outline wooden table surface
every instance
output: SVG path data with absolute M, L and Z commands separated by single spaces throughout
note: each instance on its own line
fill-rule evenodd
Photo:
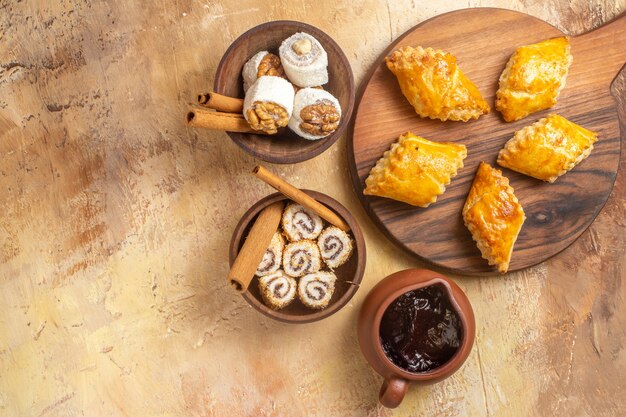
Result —
M 225 134 L 188 129 L 182 120 L 189 102 L 212 85 L 217 64 L 228 45 L 245 30 L 268 20 L 291 19 L 311 23 L 331 35 L 346 51 L 358 83 L 379 54 L 396 37 L 426 18 L 463 7 L 494 6 L 520 10 L 541 18 L 567 32 L 576 33 L 596 27 L 626 10 L 625 0 L 543 2 L 523 0 L 462 1 L 351 1 L 292 2 L 216 1 L 112 2 L 31 0 L 22 2 L 0 1 L 0 416 L 523 416 L 622 416 L 626 414 L 626 296 L 626 159 L 624 155 L 614 191 L 599 217 L 574 245 L 556 257 L 533 268 L 498 278 L 455 278 L 473 302 L 477 323 L 477 342 L 467 362 L 453 377 L 436 385 L 411 388 L 401 408 L 391 411 L 376 404 L 381 379 L 366 363 L 357 346 L 355 325 L 358 310 L 369 289 L 384 276 L 403 268 L 424 266 L 389 243 L 366 217 L 349 183 L 345 137 L 318 158 L 292 166 L 270 166 L 296 186 L 323 191 L 341 201 L 353 212 L 364 229 L 369 257 L 362 287 L 347 307 L 325 321 L 297 327 L 272 321 L 249 307 L 227 284 L 228 244 L 236 222 L 249 206 L 272 191 L 249 174 L 256 161 L 233 144 Z

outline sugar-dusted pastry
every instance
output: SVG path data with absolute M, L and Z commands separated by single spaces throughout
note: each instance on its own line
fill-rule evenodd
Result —
M 255 81 L 246 93 L 244 101 L 243 113 L 246 120 L 254 130 L 262 131 L 267 134 L 276 134 L 278 129 L 287 125 L 293 109 L 294 90 L 291 84 L 286 80 L 282 78 L 274 76 L 262 76 Z
M 499 79 L 499 87 L 496 100 L 496 109 L 501 112 L 505 121 L 509 122 L 518 120 L 532 113 L 552 107 L 556 104 L 560 91 L 564 87 L 569 67 L 572 62 L 568 37 L 561 37 L 546 40 L 535 44 L 518 47 L 509 60 Z
M 334 226 L 330 226 L 323 230 L 318 239 L 317 242 L 323 260 L 329 268 L 336 268 L 344 264 L 349 259 L 353 249 L 353 243 L 348 233 Z
M 282 216 L 281 223 L 284 235 L 291 241 L 297 241 L 303 239 L 316 239 L 322 231 L 323 225 L 322 219 L 315 213 L 311 210 L 301 205 L 294 203 L 290 203 L 285 209 Z
M 282 265 L 282 255 L 284 248 L 284 239 L 280 232 L 275 232 L 272 238 L 270 244 L 257 268 L 256 275 L 259 276 L 263 276 L 277 271 Z
M 372 169 L 366 181 L 365 195 L 373 195 L 390 198 L 420 207 L 427 207 L 432 203 L 445 191 L 445 187 L 457 173 L 458 169 L 463 167 L 463 161 L 467 154 L 466 148 L 463 144 L 433 142 L 408 132 L 399 137 L 398 142 L 394 143 Z
M 453 55 L 440 50 L 428 48 L 406 46 L 393 52 L 385 58 L 387 66 L 397 78 L 402 93 L 414 108 L 417 114 L 423 117 L 442 120 L 467 121 L 478 117 L 489 112 L 490 108 L 476 87 L 459 68 Z
M 295 298 L 298 284 L 295 279 L 285 274 L 281 269 L 266 276 L 259 277 L 259 289 L 262 297 L 266 305 L 273 309 L 282 309 L 291 303 Z
M 259 77 L 267 75 L 270 76 L 286 77 L 279 57 L 278 56 L 267 51 L 260 51 L 247 61 L 244 65 L 242 72 L 244 92 L 246 92 L 249 88 Z
M 590 154 L 597 139 L 597 133 L 586 129 L 556 114 L 552 114 L 516 132 L 513 138 L 508 141 L 499 153 L 497 161 L 499 165 L 550 183 L 573 168 Z
M 328 306 L 334 292 L 335 287 L 336 277 L 334 273 L 326 271 L 319 271 L 321 272 L 312 273 L 300 278 L 298 286 L 298 296 L 303 304 L 311 308 L 318 309 L 322 309 Z
M 506 177 L 502 176 L 501 171 L 493 168 L 488 164 L 481 162 L 462 211 L 464 222 L 482 254 L 483 258 L 487 259 L 490 265 L 496 265 L 500 273 L 505 273 L 508 269 L 515 242 L 525 220 L 524 211 Z
M 324 90 L 315 88 L 305 88 L 299 90 L 295 95 L 293 114 L 288 124 L 289 128 L 301 137 L 311 140 L 317 140 L 327 136 L 334 132 L 337 128 L 339 124 L 341 116 L 341 108 L 337 99 L 330 93 Z
M 325 85 L 328 81 L 328 60 L 327 53 L 317 39 L 306 33 L 300 32 L 291 36 L 282 42 L 279 51 L 281 61 L 286 74 L 290 81 L 297 86 L 302 87 L 311 87 Z
M 283 253 L 283 268 L 285 273 L 293 277 L 300 277 L 304 275 L 319 271 L 322 264 L 319 249 L 314 241 L 305 239 L 287 244 Z

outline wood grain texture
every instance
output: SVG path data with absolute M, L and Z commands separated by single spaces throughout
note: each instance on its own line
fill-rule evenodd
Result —
M 371 0 L 261 3 L 252 0 L 135 2 L 121 1 L 0 1 L 0 416 L 17 416 L 255 416 L 540 416 L 563 415 L 603 417 L 626 415 L 626 332 L 626 159 L 624 154 L 612 194 L 594 223 L 567 250 L 537 266 L 499 278 L 453 278 L 471 300 L 477 323 L 476 344 L 464 366 L 452 377 L 436 385 L 410 388 L 400 408 L 390 411 L 376 405 L 382 379 L 361 356 L 356 337 L 357 313 L 368 291 L 384 277 L 402 269 L 428 266 L 396 247 L 369 220 L 352 188 L 348 171 L 345 136 L 320 156 L 299 164 L 267 167 L 299 188 L 318 190 L 340 201 L 361 224 L 368 250 L 367 266 L 359 291 L 341 311 L 321 322 L 295 326 L 271 320 L 250 307 L 227 283 L 229 241 L 240 217 L 257 201 L 274 191 L 249 175 L 258 161 L 235 145 L 225 133 L 188 129 L 181 118 L 200 92 L 210 91 L 218 63 L 227 47 L 247 29 L 270 20 L 285 19 L 308 22 L 332 36 L 347 54 L 358 85 L 389 43 L 418 23 L 443 13 L 471 6 L 496 6 L 526 12 L 572 34 L 590 31 L 626 10 L 624 2 L 492 0 L 417 2 L 406 0 L 383 2 Z M 613 86 L 615 97 L 626 96 L 624 79 Z
M 283 128 L 275 135 L 246 134 L 230 132 L 228 134 L 235 143 L 250 154 L 264 161 L 280 164 L 298 163 L 315 157 L 333 145 L 342 135 L 350 121 L 355 99 L 355 89 L 353 73 L 349 62 L 341 48 L 328 34 L 313 26 L 301 22 L 280 20 L 270 22 L 251 28 L 236 39 L 225 52 L 216 71 L 214 88 L 216 92 L 232 97 L 244 97 L 242 71 L 244 64 L 259 51 L 265 50 L 278 55 L 278 49 L 283 40 L 299 32 L 309 33 L 319 41 L 328 54 L 328 66 L 329 82 L 322 87 L 337 98 L 343 111 L 339 125 L 335 131 L 326 137 L 318 140 L 306 140 L 287 128 Z
M 483 259 L 462 220 L 461 211 L 479 163 L 484 161 L 494 166 L 499 151 L 515 132 L 550 113 L 556 113 L 599 134 L 600 139 L 590 157 L 554 184 L 548 184 L 510 170 L 503 170 L 524 209 L 527 219 L 515 245 L 509 271 L 520 270 L 539 263 L 562 251 L 583 233 L 604 206 L 615 181 L 620 155 L 620 133 L 615 102 L 610 93 L 610 84 L 626 61 L 626 16 L 592 32 L 572 38 L 573 63 L 570 69 L 566 86 L 555 107 L 531 115 L 515 123 L 506 123 L 496 110 L 471 122 L 446 122 L 419 118 L 401 92 L 395 78 L 385 65 L 384 57 L 397 48 L 408 45 L 441 49 L 457 57 L 460 68 L 476 85 L 493 109 L 500 74 L 516 47 L 564 35 L 551 25 L 526 14 L 500 9 L 467 9 L 446 14 L 422 23 L 399 38 L 382 54 L 362 89 L 353 124 L 350 146 L 352 175 L 357 194 L 374 220 L 393 241 L 422 259 L 447 270 L 470 275 L 496 274 L 497 270 Z M 437 201 L 425 210 L 386 198 L 364 196 L 365 180 L 375 163 L 397 138 L 407 130 L 433 141 L 463 143 L 468 149 L 465 165 Z

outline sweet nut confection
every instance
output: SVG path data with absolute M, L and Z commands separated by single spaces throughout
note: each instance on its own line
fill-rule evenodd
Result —
M 299 204 L 289 203 L 283 213 L 281 220 L 281 224 L 283 229 L 283 233 L 289 241 L 297 241 L 303 239 L 316 239 L 322 231 L 323 225 L 323 220 L 315 213 L 311 210 Z
M 272 76 L 262 76 L 256 80 L 246 93 L 243 109 L 243 113 L 246 120 L 252 129 L 261 131 L 267 134 L 277 134 L 278 128 L 286 126 L 292 113 L 294 94 L 293 88 L 289 82 L 283 78 Z
M 420 207 L 427 207 L 436 201 L 438 196 L 444 193 L 445 187 L 463 166 L 463 161 L 467 155 L 466 147 L 462 144 L 448 143 L 436 143 L 407 132 L 400 137 L 374 166 L 365 182 L 364 194 L 390 198 Z
M 385 58 L 386 65 L 397 78 L 402 92 L 419 116 L 444 121 L 449 120 L 466 122 L 471 119 L 476 119 L 483 114 L 489 113 L 490 108 L 476 87 L 465 75 L 458 66 L 455 57 L 443 51 L 427 48 L 406 46 L 395 51 Z
M 348 233 L 334 226 L 330 226 L 323 230 L 318 239 L 317 242 L 322 258 L 328 267 L 332 269 L 337 268 L 345 263 L 349 259 L 353 249 L 353 243 Z
M 565 85 L 567 74 L 573 59 L 570 50 L 569 37 L 560 37 L 547 40 L 534 44 L 518 47 L 509 60 L 499 79 L 499 88 L 497 92 L 496 109 L 501 112 L 505 121 L 510 122 L 518 120 L 532 113 L 549 108 L 555 105 L 561 90 Z
M 315 242 L 307 239 L 296 241 L 286 245 L 283 254 L 283 268 L 286 274 L 293 277 L 300 277 L 304 275 L 319 271 L 322 265 L 322 262 L 319 250 Z
M 462 211 L 463 219 L 482 255 L 491 265 L 496 265 L 499 272 L 504 273 L 508 270 L 513 248 L 526 217 L 522 207 L 515 195 L 513 189 L 509 184 L 509 180 L 503 176 L 500 170 L 492 168 L 489 164 L 481 162 Z
M 515 133 L 514 137 L 508 141 L 499 153 L 497 161 L 499 165 L 538 179 L 552 183 L 560 176 L 572 169 L 583 160 L 589 156 L 597 139 L 597 133 L 588 130 L 556 114 L 552 114 L 531 125 L 526 127 Z
M 327 271 L 321 271 L 315 273 L 309 274 L 301 278 L 298 284 L 298 296 L 302 303 L 307 306 L 314 309 L 322 309 L 328 306 L 334 292 L 335 288 L 336 277 L 334 273 Z
M 282 264 L 282 255 L 284 248 L 284 237 L 277 231 L 273 236 L 270 245 L 264 254 L 262 260 L 257 268 L 256 273 L 257 276 L 264 276 L 275 272 L 279 270 Z
M 297 283 L 295 279 L 285 274 L 281 269 L 266 276 L 259 277 L 259 289 L 262 297 L 266 305 L 273 309 L 282 309 L 291 303 L 295 298 L 297 290 Z
M 327 53 L 317 39 L 306 33 L 300 32 L 291 36 L 283 41 L 279 49 L 279 55 L 285 72 L 290 81 L 295 85 L 299 87 L 312 87 L 324 85 L 328 82 L 328 60 Z
M 285 73 L 280 60 L 278 56 L 267 51 L 260 51 L 247 61 L 244 65 L 242 73 L 244 92 L 246 92 L 255 81 L 262 76 L 275 76 L 285 78 Z
M 306 139 L 315 140 L 320 139 L 329 135 L 337 129 L 341 116 L 341 107 L 337 99 L 330 93 L 321 89 L 315 88 L 303 88 L 298 91 L 295 96 L 294 107 L 293 113 L 288 125 L 290 129 L 300 136 Z
M 280 211 L 281 217 L 279 228 L 274 234 L 261 262 L 257 268 L 255 275 L 259 282 L 259 288 L 264 304 L 273 309 L 278 310 L 288 306 L 295 299 L 296 287 L 298 287 L 298 298 L 303 306 L 314 309 L 322 309 L 327 307 L 332 297 L 337 279 L 335 272 L 340 273 L 344 264 L 349 260 L 354 251 L 354 242 L 352 234 L 332 225 L 325 225 L 325 221 L 310 209 L 291 201 Z M 285 245 L 285 236 L 290 242 Z

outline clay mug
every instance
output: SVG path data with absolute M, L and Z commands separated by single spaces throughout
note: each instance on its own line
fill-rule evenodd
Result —
M 407 269 L 390 275 L 378 283 L 370 292 L 365 299 L 359 315 L 357 327 L 359 343 L 363 354 L 375 371 L 385 378 L 379 393 L 379 402 L 387 408 L 395 408 L 400 404 L 406 393 L 410 382 L 418 384 L 430 384 L 438 382 L 448 377 L 458 370 L 468 357 L 475 338 L 475 320 L 473 310 L 467 297 L 461 289 L 451 280 L 433 271 L 422 269 Z M 441 366 L 426 372 L 414 373 L 403 369 L 394 364 L 386 355 L 383 350 L 380 337 L 380 324 L 384 313 L 389 305 L 401 295 L 407 292 L 440 283 L 445 289 L 452 305 L 459 316 L 462 328 L 462 337 L 460 346 L 451 358 Z

